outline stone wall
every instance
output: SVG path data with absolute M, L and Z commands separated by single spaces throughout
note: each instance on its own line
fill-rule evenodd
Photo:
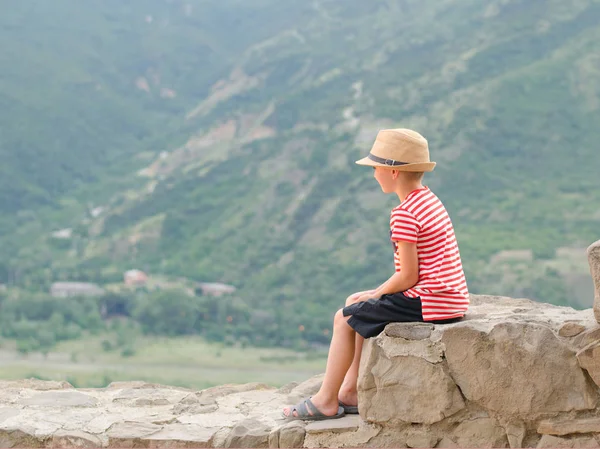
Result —
M 600 328 L 591 309 L 583 311 L 537 303 L 528 300 L 474 295 L 467 319 L 453 325 L 391 324 L 381 335 L 365 342 L 359 385 L 360 415 L 319 422 L 285 422 L 280 417 L 281 408 L 316 392 L 320 384 L 320 376 L 278 389 L 259 384 L 227 385 L 200 391 L 136 382 L 116 382 L 103 389 L 74 389 L 68 383 L 27 380 L 0 383 L 0 447 L 600 447 Z
M 517 299 L 473 296 L 469 317 L 461 323 L 443 326 L 423 324 L 393 324 L 365 346 L 359 389 L 360 412 L 364 419 L 394 433 L 396 444 L 414 447 L 414 439 L 419 436 L 418 445 L 442 447 L 600 447 L 600 327 L 594 318 L 592 310 L 580 311 Z
M 592 244 L 588 249 L 588 257 L 590 266 L 590 270 L 594 284 L 595 290 L 595 295 L 593 309 L 595 318 L 598 323 L 600 323 L 600 240 Z

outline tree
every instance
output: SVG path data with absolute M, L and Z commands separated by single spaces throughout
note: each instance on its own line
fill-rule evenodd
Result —
M 180 290 L 166 290 L 153 293 L 143 297 L 138 298 L 133 313 L 134 319 L 140 323 L 145 333 L 172 336 L 190 334 L 194 332 L 194 328 L 199 317 L 200 308 L 198 298 L 189 296 L 184 292 Z

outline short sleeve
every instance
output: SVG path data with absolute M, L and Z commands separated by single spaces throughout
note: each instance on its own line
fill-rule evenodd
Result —
M 411 243 L 417 243 L 418 237 L 418 233 L 420 229 L 420 225 L 415 216 L 411 212 L 401 209 L 396 209 L 392 211 L 390 223 L 391 231 L 391 241 L 403 241 Z

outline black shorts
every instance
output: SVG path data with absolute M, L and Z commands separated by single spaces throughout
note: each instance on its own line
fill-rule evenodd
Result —
M 369 338 L 380 334 L 384 329 L 387 324 L 394 322 L 423 322 L 421 299 L 419 297 L 415 298 L 410 298 L 401 293 L 385 294 L 379 299 L 370 299 L 367 301 L 359 302 L 343 308 L 343 314 L 345 317 L 350 316 L 347 322 L 360 335 L 365 338 Z M 459 317 L 445 320 L 427 321 L 434 324 L 447 324 L 459 321 L 463 318 Z

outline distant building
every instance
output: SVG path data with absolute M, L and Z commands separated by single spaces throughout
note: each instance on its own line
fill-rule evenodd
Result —
M 56 297 L 88 296 L 101 296 L 106 292 L 96 284 L 79 282 L 56 282 L 51 285 L 50 292 L 51 296 Z
M 52 233 L 52 237 L 58 239 L 70 239 L 72 236 L 73 230 L 70 228 L 66 228 L 54 232 Z
M 236 292 L 236 288 L 230 285 L 219 283 L 196 283 L 195 293 L 198 294 L 210 296 L 214 296 L 218 297 L 226 294 L 230 294 Z
M 133 269 L 125 272 L 124 275 L 124 283 L 129 286 L 141 286 L 146 285 L 148 279 L 148 275 L 140 270 Z
M 95 218 L 99 216 L 104 210 L 105 209 L 101 206 L 99 206 L 92 209 L 91 209 L 90 213 L 93 218 Z

